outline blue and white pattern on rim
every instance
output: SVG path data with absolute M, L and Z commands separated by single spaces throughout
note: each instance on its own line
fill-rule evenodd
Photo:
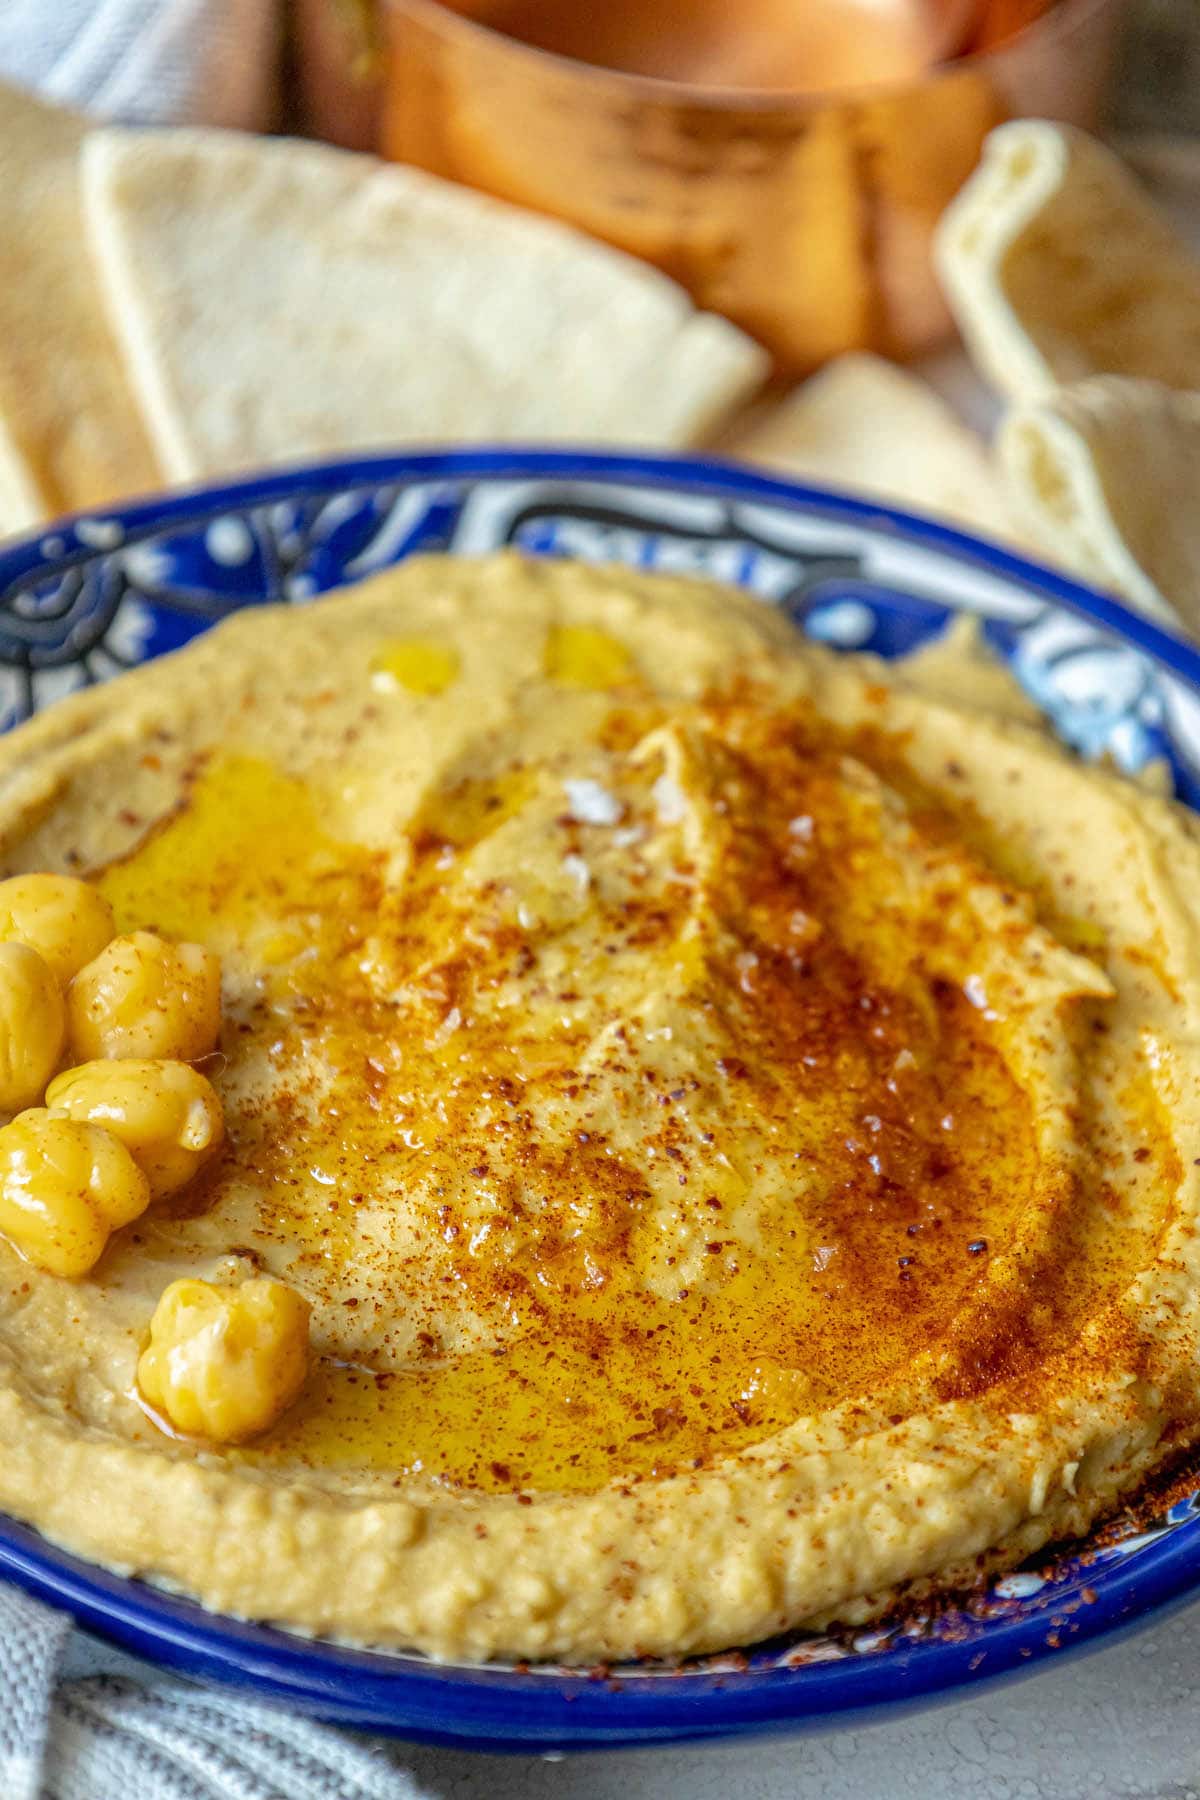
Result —
M 785 608 L 814 639 L 892 659 L 936 638 L 957 613 L 968 611 L 1064 740 L 1089 758 L 1107 756 L 1130 773 L 1165 759 L 1180 798 L 1200 808 L 1200 653 L 1105 598 L 963 534 L 845 496 L 797 487 L 716 462 L 506 449 L 396 456 L 295 471 L 71 520 L 0 550 L 0 725 L 8 727 L 65 693 L 167 652 L 241 606 L 303 602 L 420 551 L 482 552 L 510 544 L 531 552 L 720 577 Z M 434 1741 L 498 1749 L 571 1749 L 829 1725 L 837 1716 L 914 1705 L 1098 1638 L 1200 1588 L 1200 1489 L 1135 1528 L 1109 1530 L 1090 1545 L 999 1580 L 966 1602 L 854 1634 L 807 1635 L 678 1668 L 650 1664 L 598 1671 L 458 1667 L 322 1644 L 208 1614 L 192 1603 L 80 1563 L 21 1526 L 0 1519 L 0 1573 L 131 1648 L 186 1673 L 247 1685 L 331 1719 Z

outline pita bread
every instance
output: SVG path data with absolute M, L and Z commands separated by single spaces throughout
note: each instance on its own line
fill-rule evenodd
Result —
M 766 355 L 728 322 L 696 311 L 683 291 L 661 274 L 578 233 L 420 172 L 314 144 L 203 130 L 162 132 L 109 129 L 90 135 L 84 151 L 86 210 L 114 324 L 156 448 L 171 479 L 191 480 L 260 463 L 290 462 L 356 448 L 453 439 L 569 439 L 663 445 L 688 443 L 765 375 Z
M 1057 385 L 1104 373 L 1142 377 L 1183 389 L 1200 389 L 1200 264 L 1117 158 L 1088 135 L 1067 126 L 1029 119 L 1006 124 L 988 135 L 981 164 L 943 216 L 935 242 L 936 260 L 945 291 L 973 359 L 999 390 L 1018 399 L 1036 398 Z
M 1162 622 L 1200 632 L 1200 394 L 1181 394 L 1156 383 L 1116 377 L 1097 377 L 1013 410 L 1001 427 L 996 447 L 1016 502 L 1033 536 L 1082 577 L 1125 597 L 1135 608 Z
M 94 293 L 95 280 L 86 252 L 79 193 L 79 148 L 84 126 L 71 114 L 45 106 L 10 88 L 0 89 L 0 532 L 28 528 L 51 514 L 88 507 L 159 485 L 156 464 L 135 412 L 119 354 Z
M 921 513 L 938 515 L 984 535 L 1013 540 L 1019 533 L 1000 478 L 982 439 L 964 425 L 933 389 L 917 377 L 876 356 L 859 352 L 838 358 L 781 403 L 726 435 L 720 447 L 743 459 L 816 481 L 845 485 Z

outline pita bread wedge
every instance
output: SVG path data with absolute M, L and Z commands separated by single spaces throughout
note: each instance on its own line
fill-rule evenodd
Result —
M 996 448 L 1017 506 L 1035 538 L 1082 577 L 1125 597 L 1135 608 L 1164 623 L 1200 632 L 1200 394 L 1181 394 L 1156 383 L 1116 377 L 1097 377 L 1012 410 L 1001 427 Z
M 765 410 L 725 436 L 720 447 L 735 456 L 814 481 L 849 486 L 918 512 L 937 515 L 985 535 L 1013 540 L 1019 533 L 1000 478 L 983 440 L 968 429 L 928 383 L 882 359 L 864 352 L 841 356 L 772 409 Z
M 974 361 L 1000 391 L 1019 399 L 1036 398 L 1056 385 L 1104 373 L 1150 378 L 1181 389 L 1200 389 L 1200 264 L 1116 156 L 1085 134 L 1067 126 L 1028 119 L 1007 124 L 988 135 L 981 164 L 943 216 L 935 242 L 936 261 L 946 294 Z
M 84 154 L 87 215 L 113 318 L 155 445 L 171 478 L 188 480 L 256 464 L 298 460 L 353 448 L 453 439 L 569 439 L 666 445 L 687 443 L 764 376 L 765 354 L 726 321 L 696 312 L 682 290 L 656 271 L 568 229 L 417 171 L 309 143 L 203 130 L 162 132 L 109 129 L 90 136 Z
M 0 532 L 23 529 L 54 513 L 89 507 L 159 485 L 157 467 L 133 405 L 122 362 L 98 299 L 83 232 L 79 182 L 79 149 L 84 127 L 73 115 L 43 105 L 12 89 L 0 86 Z

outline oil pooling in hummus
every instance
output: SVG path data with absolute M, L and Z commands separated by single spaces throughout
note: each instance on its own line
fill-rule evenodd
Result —
M 117 913 L 207 941 L 256 975 L 231 1002 L 222 1076 L 232 1144 L 186 1210 L 312 1300 L 321 1359 L 298 1407 L 250 1457 L 412 1474 L 486 1491 L 592 1489 L 608 1481 L 697 1466 L 770 1437 L 791 1420 L 910 1376 L 956 1315 L 975 1316 L 993 1251 L 1013 1244 L 1034 1200 L 1072 1178 L 1042 1153 L 1008 1018 L 983 1003 L 977 885 L 1010 921 L 1012 959 L 1045 955 L 1027 909 L 931 819 L 923 824 L 872 766 L 800 708 L 774 717 L 752 695 L 665 712 L 642 697 L 610 710 L 597 744 L 560 746 L 529 769 L 498 739 L 430 789 L 408 829 L 403 864 L 330 835 L 319 782 L 291 778 L 263 757 L 218 753 L 201 767 L 180 808 L 101 881 Z M 1004 1319 L 988 1355 L 1029 1356 Z M 946 1345 L 940 1379 L 969 1381 Z

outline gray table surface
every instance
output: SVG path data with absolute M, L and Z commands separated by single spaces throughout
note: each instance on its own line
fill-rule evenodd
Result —
M 1200 1800 L 1200 1604 L 1092 1654 L 1075 1653 L 1029 1677 L 982 1690 L 968 1699 L 874 1724 L 815 1735 L 752 1742 L 588 1755 L 556 1762 L 407 1747 L 394 1754 L 425 1794 L 440 1800 L 725 1800 L 1026 1800 Z

